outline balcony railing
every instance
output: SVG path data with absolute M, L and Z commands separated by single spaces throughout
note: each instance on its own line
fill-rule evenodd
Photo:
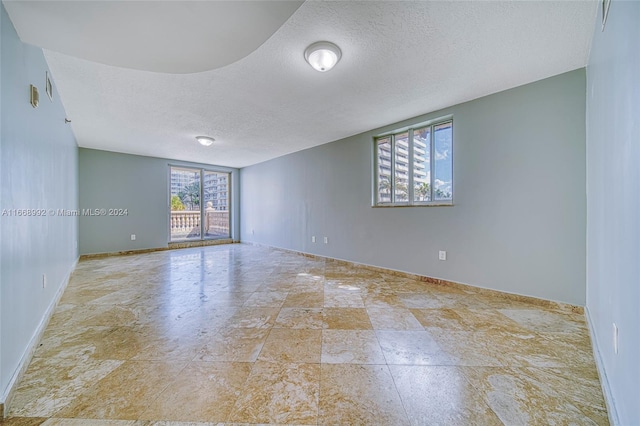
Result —
M 200 211 L 171 211 L 170 227 L 171 240 L 200 238 L 201 234 Z M 207 208 L 205 212 L 204 221 L 204 238 L 221 238 L 229 236 L 229 211 L 217 211 L 212 208 Z

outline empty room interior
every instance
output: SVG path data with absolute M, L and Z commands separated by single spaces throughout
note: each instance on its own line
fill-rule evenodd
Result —
M 171 426 L 234 424 L 325 425 L 640 425 L 640 1 L 606 0 L 559 1 L 1 1 L 0 119 L 0 420 L 6 425 Z

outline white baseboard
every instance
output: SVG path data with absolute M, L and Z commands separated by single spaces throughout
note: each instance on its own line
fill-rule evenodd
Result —
M 595 360 L 601 385 L 606 404 L 610 425 L 620 425 L 620 423 L 614 399 L 611 390 L 599 347 L 599 343 L 596 337 L 595 331 L 588 307 L 585 307 L 585 315 L 589 331 Z
M 65 276 L 55 296 L 52 300 L 32 336 L 15 371 L 14 372 L 8 385 L 1 397 L 0 404 L 0 421 L 8 414 L 10 405 L 16 389 L 16 385 L 24 375 L 31 361 L 46 328 L 70 280 L 71 276 L 77 265 L 79 258 L 76 258 L 71 267 Z

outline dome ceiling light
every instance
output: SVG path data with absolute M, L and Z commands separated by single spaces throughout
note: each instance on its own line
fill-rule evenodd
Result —
M 195 139 L 202 145 L 207 147 L 212 145 L 215 140 L 214 138 L 206 136 L 196 136 L 196 138 Z
M 320 41 L 310 45 L 305 51 L 304 54 L 306 61 L 315 69 L 321 72 L 325 72 L 330 70 L 340 61 L 342 53 L 339 47 L 333 43 L 326 41 Z

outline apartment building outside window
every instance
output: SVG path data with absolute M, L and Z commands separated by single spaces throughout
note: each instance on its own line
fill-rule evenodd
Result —
M 383 206 L 451 205 L 453 197 L 453 120 L 448 119 L 415 126 L 379 136 L 374 139 L 375 159 L 375 183 L 374 206 Z

